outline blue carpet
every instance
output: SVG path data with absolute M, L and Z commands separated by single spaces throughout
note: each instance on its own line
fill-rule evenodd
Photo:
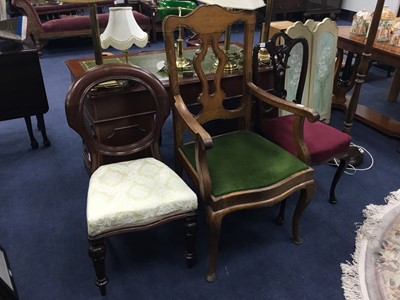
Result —
M 232 214 L 224 219 L 218 260 L 217 281 L 211 285 L 204 280 L 207 264 L 207 242 L 203 210 L 199 211 L 201 222 L 197 240 L 198 262 L 194 268 L 186 269 L 183 257 L 183 229 L 180 223 L 169 224 L 154 230 L 111 238 L 108 242 L 107 271 L 110 278 L 106 299 L 339 299 L 343 299 L 340 263 L 350 259 L 354 250 L 355 224 L 363 221 L 362 210 L 369 203 L 383 204 L 384 196 L 400 187 L 398 178 L 400 158 L 396 150 L 400 145 L 399 140 L 385 135 L 356 121 L 352 129 L 354 143 L 363 146 L 373 155 L 374 165 L 369 171 L 357 171 L 353 176 L 344 175 L 337 189 L 338 202 L 335 206 L 327 202 L 330 183 L 336 168 L 328 165 L 315 166 L 317 186 L 315 197 L 305 212 L 301 226 L 304 244 L 298 247 L 290 242 L 291 223 L 289 217 L 293 211 L 295 202 L 293 196 L 288 202 L 286 223 L 281 227 L 274 224 L 277 207 Z M 98 289 L 94 284 L 94 271 L 87 253 L 85 214 L 88 178 L 81 159 L 81 139 L 67 126 L 64 109 L 64 101 L 71 79 L 64 60 L 72 58 L 92 56 L 90 40 L 80 39 L 69 39 L 61 41 L 52 41 L 45 48 L 41 62 L 50 109 L 45 116 L 51 147 L 31 150 L 23 119 L 2 122 L 0 130 L 0 207 L 0 243 L 7 252 L 21 300 L 78 300 L 101 299 Z M 387 103 L 385 99 L 391 79 L 387 79 L 385 72 L 373 67 L 362 89 L 362 101 L 399 117 L 399 103 Z M 172 123 L 170 118 L 165 125 L 162 151 L 167 162 L 172 164 Z M 332 114 L 332 126 L 343 128 L 344 112 L 335 109 Z M 163 47 L 161 42 L 144 49 L 149 50 Z M 361 168 L 369 167 L 370 162 L 367 156 Z

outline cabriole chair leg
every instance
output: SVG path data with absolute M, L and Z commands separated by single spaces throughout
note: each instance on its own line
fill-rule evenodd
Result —
M 337 184 L 339 180 L 343 174 L 349 163 L 349 157 L 345 157 L 347 158 L 342 158 L 341 157 L 340 162 L 333 179 L 332 182 L 330 190 L 330 195 L 329 202 L 333 204 L 337 204 L 337 200 L 335 194 L 335 189 Z
M 305 189 L 301 189 L 298 201 L 294 212 L 292 223 L 292 236 L 293 234 L 292 241 L 297 245 L 303 244 L 303 240 L 300 235 L 300 220 L 303 213 L 305 209 L 308 205 L 314 193 L 315 189 L 315 185 L 311 186 L 307 186 Z
M 207 216 L 209 235 L 209 262 L 208 271 L 205 279 L 209 282 L 214 282 L 216 278 L 216 266 L 218 250 L 220 231 L 222 220 L 223 215 L 221 214 L 211 212 L 211 208 L 208 208 Z

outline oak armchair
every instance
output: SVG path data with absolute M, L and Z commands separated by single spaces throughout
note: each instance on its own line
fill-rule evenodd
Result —
M 221 223 L 224 216 L 236 211 L 271 206 L 285 199 L 296 191 L 300 191 L 292 223 L 293 241 L 298 244 L 302 243 L 299 228 L 301 215 L 311 199 L 315 188 L 313 177 L 313 170 L 299 159 L 251 130 L 253 97 L 257 98 L 270 104 L 290 111 L 296 114 L 296 124 L 299 129 L 296 138 L 296 144 L 300 150 L 304 149 L 301 130 L 305 117 L 315 121 L 319 117 L 314 111 L 294 103 L 290 103 L 259 88 L 252 81 L 252 66 L 251 62 L 256 19 L 254 12 L 247 11 L 233 12 L 216 5 L 203 5 L 185 17 L 168 16 L 164 19 L 163 28 L 169 78 L 171 90 L 174 99 L 173 108 L 175 142 L 175 159 L 177 171 L 180 175 L 185 170 L 194 184 L 206 209 L 206 215 L 209 233 L 209 262 L 206 280 L 212 282 L 216 277 L 216 265 Z M 219 41 L 229 25 L 238 21 L 242 22 L 244 29 L 242 80 L 242 97 L 233 102 L 225 96 L 223 86 L 224 70 L 228 58 L 220 46 Z M 179 79 L 188 71 L 179 71 L 176 66 L 177 54 L 174 46 L 175 40 L 174 33 L 178 25 L 189 29 L 198 36 L 199 48 L 193 58 L 193 70 L 201 85 L 201 90 L 196 99 L 183 98 L 180 92 Z M 205 58 L 211 55 L 218 64 L 210 74 L 206 69 Z M 226 131 L 221 133 L 221 123 L 230 123 Z M 209 125 L 216 122 L 219 133 L 214 132 Z

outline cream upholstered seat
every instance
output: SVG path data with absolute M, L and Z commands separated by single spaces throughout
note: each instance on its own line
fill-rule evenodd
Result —
M 161 161 L 160 144 L 162 127 L 169 114 L 169 97 L 161 82 L 152 74 L 138 67 L 119 64 L 104 64 L 91 69 L 72 84 L 66 98 L 66 111 L 68 123 L 82 138 L 84 145 L 84 162 L 90 176 L 87 199 L 87 224 L 89 248 L 89 255 L 94 265 L 96 276 L 96 285 L 100 288 L 101 294 L 105 296 L 108 279 L 105 270 L 105 261 L 106 249 L 105 238 L 122 233 L 149 229 L 170 221 L 185 219 L 186 250 L 184 255 L 188 266 L 192 266 L 195 260 L 195 238 L 197 226 L 197 196 L 174 171 Z
M 96 236 L 117 229 L 129 228 L 133 225 L 147 225 L 178 213 L 195 211 L 197 207 L 197 196 L 176 173 L 163 163 L 153 158 L 145 158 L 136 160 L 104 165 L 98 168 L 91 176 L 89 185 L 87 203 L 87 223 L 89 236 Z

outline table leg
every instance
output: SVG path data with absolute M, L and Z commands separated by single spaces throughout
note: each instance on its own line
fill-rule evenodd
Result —
M 400 69 L 398 68 L 396 68 L 394 76 L 392 82 L 390 90 L 388 96 L 388 101 L 391 102 L 396 102 L 400 91 L 400 83 L 399 85 L 400 79 Z
M 26 125 L 31 142 L 31 145 L 32 149 L 37 149 L 38 147 L 38 143 L 35 138 L 33 132 L 32 124 L 30 115 L 26 117 L 24 117 Z

